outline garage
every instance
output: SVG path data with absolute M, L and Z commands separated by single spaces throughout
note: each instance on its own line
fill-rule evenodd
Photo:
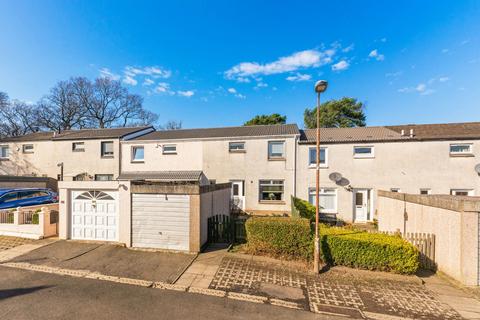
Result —
M 134 193 L 132 196 L 132 247 L 152 248 L 183 251 L 189 251 L 190 209 L 190 196 L 186 194 L 149 194 Z
M 81 240 L 118 241 L 118 218 L 119 214 L 118 205 L 118 192 L 114 191 L 98 190 L 78 190 L 76 191 L 71 191 L 71 239 Z

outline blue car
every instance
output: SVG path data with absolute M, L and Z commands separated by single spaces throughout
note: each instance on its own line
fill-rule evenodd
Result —
M 0 209 L 4 209 L 20 207 L 38 205 L 58 202 L 58 194 L 49 189 L 43 188 L 0 188 Z

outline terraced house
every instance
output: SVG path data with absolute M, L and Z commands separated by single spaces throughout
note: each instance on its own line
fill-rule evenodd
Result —
M 44 175 L 61 179 L 61 163 L 63 170 L 64 189 L 60 192 L 64 231 L 61 236 L 68 238 L 116 240 L 135 246 L 135 240 L 143 246 L 150 241 L 145 235 L 162 234 L 165 238 L 151 245 L 159 247 L 195 251 L 205 242 L 206 215 L 225 210 L 224 198 L 216 198 L 224 189 L 225 183 L 231 183 L 231 202 L 234 208 L 253 214 L 289 214 L 291 195 L 314 202 L 315 186 L 315 130 L 301 130 L 294 124 L 281 125 L 157 131 L 149 127 L 68 131 L 63 133 L 37 133 L 25 136 L 5 139 L 0 142 L 1 155 L 0 170 L 4 175 Z M 475 196 L 480 194 L 479 175 L 479 159 L 480 123 L 468 123 L 389 126 L 354 128 L 321 128 L 321 182 L 320 199 L 323 213 L 351 222 L 363 223 L 374 220 L 376 214 L 377 190 L 385 190 L 418 194 L 446 194 Z M 87 216 L 100 208 L 107 210 L 110 226 L 92 224 L 87 227 Z M 171 185 L 197 184 L 196 188 L 175 188 Z M 146 221 L 156 221 L 163 226 L 150 223 L 148 230 L 141 229 Z M 168 188 L 154 185 L 165 182 L 171 184 Z M 95 200 L 96 210 L 86 205 Z M 221 208 L 215 208 L 215 203 L 223 203 Z M 72 219 L 74 210 L 77 220 Z M 162 218 L 153 219 L 157 214 Z

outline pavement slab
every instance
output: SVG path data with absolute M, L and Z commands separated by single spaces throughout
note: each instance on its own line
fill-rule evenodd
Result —
M 31 243 L 35 241 L 36 240 L 17 237 L 5 236 L 0 235 L 0 252 L 4 250 L 6 250 L 25 244 Z

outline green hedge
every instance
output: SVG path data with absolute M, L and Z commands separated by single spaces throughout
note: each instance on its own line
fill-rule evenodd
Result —
M 245 224 L 247 240 L 247 250 L 254 254 L 265 254 L 280 257 L 294 259 L 302 259 L 309 260 L 312 258 L 313 248 L 311 233 L 310 220 L 299 218 L 275 217 L 251 217 Z
M 415 273 L 419 267 L 419 252 L 414 246 L 403 239 L 399 236 L 394 236 L 375 233 L 369 233 L 352 229 L 322 226 L 320 230 L 322 257 L 326 262 L 336 265 L 340 265 L 371 270 L 390 271 L 398 273 L 409 274 Z
M 296 197 L 291 197 L 292 216 L 296 217 L 300 217 L 308 219 L 311 221 L 315 221 L 316 210 L 315 206 L 314 206 L 307 201 L 304 200 Z

